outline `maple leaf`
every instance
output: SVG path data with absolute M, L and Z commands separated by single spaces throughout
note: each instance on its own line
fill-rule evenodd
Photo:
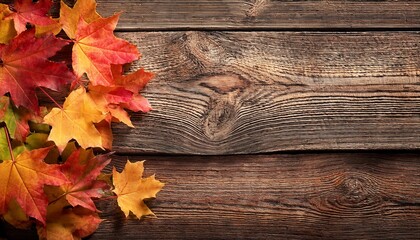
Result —
M 109 155 L 101 155 L 94 157 L 92 151 L 87 151 L 87 155 L 81 157 L 81 150 L 79 149 L 72 153 L 72 154 L 60 168 L 63 173 L 68 179 L 69 183 L 61 186 L 64 192 L 66 198 L 70 204 L 74 207 L 78 205 L 95 212 L 97 210 L 92 198 L 100 198 L 105 190 L 109 187 L 106 182 L 98 181 L 97 178 L 104 167 L 110 163 Z
M 122 74 L 122 65 L 113 65 L 112 70 L 113 75 L 115 80 L 115 85 L 123 87 L 129 91 L 133 92 L 133 96 L 131 100 L 121 104 L 122 107 L 131 110 L 135 112 L 141 111 L 146 113 L 152 109 L 147 99 L 137 93 L 142 90 L 150 80 L 154 77 L 154 73 L 147 72 L 143 69 L 140 69 L 135 72 L 131 74 L 125 75 Z
M 143 216 L 148 215 L 154 215 L 153 213 L 146 205 L 143 201 L 144 199 L 155 198 L 157 193 L 160 191 L 164 184 L 157 180 L 156 180 L 154 175 L 144 179 L 142 177 L 144 168 L 143 165 L 144 161 L 133 163 L 127 161 L 124 169 L 120 174 L 116 170 L 114 166 L 113 171 L 113 181 L 115 189 L 113 191 L 117 196 L 117 202 L 127 218 L 131 210 L 139 219 Z
M 35 38 L 33 29 L 22 33 L 12 40 L 10 44 L 0 49 L 0 95 L 4 95 L 5 93 L 9 92 L 14 103 L 18 106 L 23 106 L 34 111 L 38 111 L 38 103 L 35 91 L 35 87 L 43 87 L 58 91 L 64 85 L 74 80 L 75 78 L 74 74 L 69 70 L 65 64 L 52 62 L 47 59 L 52 56 L 69 42 L 59 39 L 52 35 L 44 36 L 40 38 Z
M 56 186 L 66 183 L 66 178 L 60 171 L 58 165 L 52 165 L 44 163 L 43 160 L 47 155 L 51 148 L 43 148 L 30 151 L 24 151 L 16 157 L 12 156 L 12 159 L 3 159 L 3 161 L 0 165 L 0 214 L 6 213 L 10 201 L 14 199 L 17 201 L 27 215 L 36 219 L 45 225 L 48 201 L 43 191 L 44 185 L 49 185 Z
M 52 126 L 51 132 L 48 139 L 55 142 L 60 152 L 62 152 L 66 146 L 69 140 L 74 139 L 77 141 L 82 148 L 97 147 L 103 147 L 101 133 L 96 128 L 94 124 L 103 120 L 107 116 L 103 114 L 97 109 L 95 104 L 83 87 L 81 87 L 71 92 L 65 101 L 62 108 L 53 108 L 49 114 L 44 117 L 44 122 Z
M 95 124 L 95 126 L 101 135 L 102 140 L 102 144 L 103 148 L 110 150 L 112 150 L 113 135 L 112 134 L 111 123 L 108 116 L 102 121 L 100 122 Z
M 123 75 L 123 65 L 112 65 L 112 68 L 111 68 L 114 79 L 114 84 L 117 85 L 122 86 L 134 93 L 137 93 L 142 90 L 155 75 L 151 72 L 147 72 L 142 68 L 133 73 L 125 75 Z
M 88 24 L 85 20 L 80 19 L 76 32 L 72 54 L 72 58 L 73 68 L 78 78 L 82 77 L 85 72 L 93 85 L 99 85 L 108 86 L 112 85 L 114 81 L 111 68 L 111 64 L 125 64 L 133 61 L 139 58 L 140 55 L 135 45 L 133 45 L 126 41 L 118 38 L 113 33 L 119 18 L 119 13 L 109 18 L 100 19 Z
M 16 201 L 17 200 L 13 200 L 9 202 L 9 204 L 8 211 L 2 216 L 5 221 L 17 228 L 22 229 L 29 229 L 32 224 L 29 218 L 24 212 L 22 208 L 20 206 Z
M 62 29 L 62 26 L 58 19 L 52 19 L 52 20 L 51 24 L 48 25 L 38 26 L 34 29 L 36 30 L 35 35 L 38 37 L 40 37 L 44 35 L 52 33 L 54 35 L 55 35 L 59 34 Z
M 40 239 L 51 240 L 61 239 L 64 240 L 79 240 L 92 234 L 98 227 L 102 221 L 96 212 L 90 211 L 81 207 L 72 208 L 68 208 L 68 204 L 65 200 L 61 199 L 60 200 L 52 203 L 48 206 L 47 221 L 45 226 L 37 225 L 37 231 Z
M 145 112 L 151 111 L 151 107 L 148 101 L 138 93 L 153 77 L 154 73 L 147 72 L 142 69 L 128 75 L 122 75 L 122 65 L 112 65 L 112 71 L 114 79 L 114 85 L 110 86 L 103 86 L 99 85 L 95 86 L 89 85 L 89 93 L 101 111 L 105 113 L 109 112 L 116 120 L 122 122 L 131 127 L 134 127 L 127 112 L 123 109 L 125 108 L 136 112 L 140 111 Z
M 131 122 L 130 118 L 127 112 L 119 105 L 131 101 L 133 97 L 133 93 L 121 87 L 111 87 L 101 86 L 89 86 L 89 93 L 95 103 L 100 111 L 104 113 L 110 113 L 112 117 L 113 117 L 119 121 L 123 122 L 129 126 L 134 127 Z
M 5 131 L 0 131 L 0 164 L 3 160 L 4 159 L 10 159 L 11 157 L 9 150 L 7 136 L 4 132 Z M 4 126 L 1 127 L 5 127 L 5 124 Z
M 13 19 L 15 28 L 18 33 L 25 32 L 27 23 L 32 24 L 36 26 L 43 26 L 50 25 L 55 23 L 53 19 L 47 15 L 52 5 L 53 4 L 51 0 L 39 0 L 35 2 L 31 0 L 15 0 L 12 6 L 12 13 L 6 18 Z
M 48 134 L 42 133 L 32 133 L 26 138 L 24 147 L 28 150 L 32 150 L 40 148 L 47 147 L 46 144 L 47 144 Z
M 5 122 L 11 135 L 11 137 L 20 141 L 25 141 L 25 140 L 29 133 L 29 126 L 28 122 L 31 118 L 31 114 L 27 111 L 23 109 L 16 109 L 11 106 L 9 97 L 5 96 L 0 96 L 0 121 Z
M 60 16 L 60 22 L 62 25 L 63 30 L 64 30 L 69 38 L 74 39 L 76 35 L 77 26 L 81 18 L 88 23 L 91 23 L 96 20 L 102 18 L 96 11 L 96 5 L 97 5 L 95 0 L 77 0 L 72 9 L 63 2 L 65 1 L 61 1 Z
M 4 4 L 0 4 L 0 43 L 3 44 L 7 44 L 11 39 L 17 35 L 17 33 L 14 27 L 14 24 L 12 19 L 3 19 L 8 16 L 12 13 L 9 9 L 9 6 Z

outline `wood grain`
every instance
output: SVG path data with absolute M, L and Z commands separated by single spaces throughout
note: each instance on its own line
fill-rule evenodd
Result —
M 113 125 L 116 133 L 115 149 L 121 153 L 218 154 L 240 154 L 285 151 L 310 150 L 403 149 L 420 149 L 420 88 L 419 84 L 420 64 L 420 32 L 304 33 L 288 32 L 154 32 L 150 33 L 119 33 L 120 37 L 127 39 L 138 45 L 144 57 L 133 68 L 144 67 L 158 75 L 144 91 L 155 110 L 145 115 L 133 113 L 133 119 L 137 128 L 132 129 L 120 124 Z
M 142 66 L 158 74 L 143 94 L 149 98 L 155 110 L 148 114 L 132 114 L 136 128 L 130 129 L 120 124 L 114 125 L 116 152 L 130 154 L 130 160 L 146 160 L 146 175 L 157 173 L 157 178 L 167 183 L 164 189 L 149 205 L 159 218 L 147 218 L 141 221 L 125 220 L 114 201 L 98 202 L 104 220 L 99 229 L 90 239 L 392 239 L 417 239 L 420 234 L 420 153 L 340 153 L 214 156 L 138 156 L 138 154 L 199 154 L 206 155 L 270 153 L 278 151 L 403 149 L 420 150 L 420 59 L 420 31 L 420 1 L 356 1 L 196 0 L 143 0 L 119 1 L 99 0 L 98 11 L 105 16 L 124 10 L 118 29 L 120 36 L 136 43 L 145 57 L 132 68 Z M 0 239 L 35 239 L 34 231 L 19 232 L 0 221 Z M 128 156 L 116 156 L 113 162 L 120 171 Z M 58 7 L 56 3 L 52 12 L 56 17 Z M 219 32 L 208 30 L 236 30 Z M 190 29 L 206 31 L 183 31 Z
M 130 31 L 136 30 L 185 29 L 189 28 L 218 30 L 233 29 L 279 29 L 343 28 L 347 29 L 358 28 L 420 28 L 420 1 L 345 1 L 341 0 L 325 1 L 312 1 L 244 0 L 198 0 L 194 1 L 188 0 L 132 0 L 128 1 L 120 0 L 98 0 L 98 10 L 102 15 L 109 16 L 116 12 L 124 11 L 119 26 L 119 30 Z
M 334 0 L 330 1 L 318 1 L 312 0 L 308 1 L 294 0 L 287 1 L 271 0 L 197 0 L 193 1 L 187 0 L 132 0 L 128 1 L 120 0 L 97 0 L 99 13 L 106 17 L 118 12 L 123 12 L 117 29 L 121 31 L 180 30 L 192 29 L 199 30 L 251 30 L 318 29 L 366 29 L 389 28 L 411 29 L 420 27 L 420 1 L 416 0 L 394 1 L 389 0 L 373 1 L 369 0 L 355 1 Z M 52 0 L 56 3 L 51 14 L 57 17 L 59 0 Z M 75 0 L 64 0 L 67 4 L 72 5 Z M 0 0 L 0 3 L 9 3 L 13 0 Z
M 310 154 L 255 156 L 205 157 L 146 157 L 146 175 L 157 174 L 157 178 L 167 183 L 164 190 L 149 204 L 159 219 L 147 219 L 141 222 L 134 220 L 125 220 L 114 201 L 103 203 L 101 207 L 105 221 L 91 239 L 137 239 L 142 236 L 152 239 L 338 239 L 418 239 L 420 232 L 420 170 L 419 154 L 380 154 L 376 153 L 364 154 Z M 112 162 L 120 170 L 128 157 L 118 157 Z M 142 160 L 144 157 L 129 157 L 132 160 Z
M 128 157 L 132 161 L 147 159 L 145 177 L 156 173 L 158 178 L 167 184 L 155 200 L 149 201 L 149 205 L 158 218 L 147 218 L 142 221 L 134 220 L 125 220 L 114 200 L 98 202 L 104 221 L 98 230 L 90 239 L 256 239 L 415 239 L 420 235 L 420 163 L 420 154 L 370 153 L 310 154 L 200 157 L 201 156 L 147 156 L 123 156 L 115 157 L 112 163 L 120 172 Z M 22 233 L 11 230 L 7 231 L 10 240 L 21 239 Z M 29 239 L 31 232 L 24 232 L 25 239 Z

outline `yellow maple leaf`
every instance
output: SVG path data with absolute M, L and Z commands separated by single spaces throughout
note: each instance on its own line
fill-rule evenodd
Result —
M 142 177 L 144 169 L 143 165 L 144 161 L 132 163 L 128 160 L 122 173 L 118 173 L 114 166 L 113 171 L 113 181 L 115 189 L 113 191 L 117 196 L 117 202 L 127 218 L 131 210 L 139 219 L 143 216 L 150 215 L 154 215 L 153 213 L 146 205 L 143 201 L 144 199 L 155 198 L 157 193 L 161 190 L 164 185 L 163 183 L 155 179 L 155 175 L 143 179 Z
M 7 44 L 11 39 L 17 35 L 17 33 L 15 29 L 13 19 L 3 19 L 12 13 L 9 9 L 9 6 L 5 4 L 0 4 L 0 43 L 3 44 Z
M 9 204 L 8 211 L 2 216 L 4 220 L 16 228 L 21 229 L 28 229 L 31 227 L 32 223 L 29 218 L 25 213 L 16 200 L 13 200 L 9 202 Z
M 61 0 L 60 17 L 60 22 L 63 26 L 63 29 L 66 33 L 69 38 L 74 39 L 76 35 L 77 26 L 81 18 L 88 23 L 90 23 L 101 18 L 101 17 L 96 11 L 96 5 L 97 5 L 95 0 L 77 0 L 72 9 Z
M 66 146 L 69 140 L 73 139 L 77 141 L 82 148 L 97 147 L 103 148 L 103 143 L 102 136 L 94 124 L 102 121 L 106 116 L 96 108 L 96 105 L 86 92 L 85 88 L 80 87 L 68 96 L 62 108 L 54 108 L 49 114 L 44 117 L 44 122 L 52 126 L 52 129 L 48 139 L 55 142 L 60 152 L 62 152 Z
M 52 19 L 52 23 L 50 25 L 40 26 L 36 26 L 35 30 L 35 34 L 37 37 L 52 33 L 52 34 L 56 35 L 59 34 L 62 29 L 62 26 L 58 19 Z

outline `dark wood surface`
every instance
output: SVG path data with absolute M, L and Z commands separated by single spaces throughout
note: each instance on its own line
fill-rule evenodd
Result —
M 124 153 L 144 152 L 158 154 L 232 154 L 306 150 L 402 149 L 420 149 L 420 88 L 418 79 L 420 66 L 420 32 L 358 32 L 354 33 L 286 32 L 189 32 L 118 33 L 138 45 L 144 57 L 134 67 L 144 67 L 156 73 L 158 77 L 151 81 L 144 92 L 155 110 L 146 115 L 132 114 L 137 128 L 131 129 L 121 124 L 114 125 L 116 135 L 115 150 Z
M 251 155 L 239 156 L 190 157 L 186 156 L 172 157 L 151 157 L 129 156 L 129 160 L 138 160 L 147 159 L 145 166 L 147 170 L 146 175 L 157 173 L 157 178 L 167 183 L 164 189 L 150 205 L 157 215 L 158 219 L 147 219 L 143 221 L 125 220 L 114 201 L 102 203 L 104 222 L 91 239 L 139 239 L 140 236 L 149 239 L 325 239 L 417 239 L 420 235 L 420 154 L 344 153 L 338 154 Z M 117 168 L 121 168 L 128 157 L 119 157 L 114 159 Z
M 118 35 L 136 43 L 143 54 L 142 60 L 134 64 L 135 68 L 142 66 L 158 75 L 143 92 L 155 109 L 149 114 L 133 114 L 135 130 L 119 124 L 114 125 L 116 156 L 112 163 L 120 169 L 125 161 L 146 159 L 146 175 L 154 174 L 167 185 L 149 205 L 159 218 L 146 218 L 141 221 L 125 219 L 113 200 L 98 202 L 104 221 L 91 239 L 373 239 L 418 239 L 420 235 L 420 91 L 420 1 L 292 1 L 236 0 L 198 1 L 168 0 L 114 1 L 100 0 L 98 11 L 105 16 L 123 10 Z M 34 237 L 33 232 L 18 232 L 0 223 L 0 238 L 19 239 Z M 397 153 L 378 150 L 397 150 Z
M 417 239 L 420 234 L 420 153 L 377 153 L 336 153 L 224 156 L 115 156 L 113 162 L 120 171 L 127 159 L 134 161 L 147 159 L 145 177 L 157 172 L 157 178 L 167 183 L 165 189 L 159 193 L 157 199 L 148 203 L 158 217 L 140 220 L 126 219 L 116 204 L 115 200 L 99 201 L 98 205 L 104 220 L 97 232 L 88 239 L 249 239 Z M 12 231 L 8 231 L 9 236 L 29 236 Z
M 292 0 L 288 1 L 270 0 L 172 0 L 99 0 L 98 11 L 106 17 L 116 12 L 124 11 L 119 26 L 119 30 L 126 31 L 144 30 L 189 29 L 193 28 L 217 30 L 234 29 L 280 29 L 335 28 L 420 28 L 420 1 L 345 1 L 341 0 L 323 1 L 304 1 Z

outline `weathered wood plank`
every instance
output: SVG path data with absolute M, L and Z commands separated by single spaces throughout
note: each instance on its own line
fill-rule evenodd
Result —
M 194 1 L 188 0 L 132 0 L 128 1 L 120 0 L 98 0 L 98 9 L 101 14 L 108 16 L 116 12 L 124 11 L 119 26 L 119 30 L 182 29 L 190 28 L 201 29 L 211 29 L 215 30 L 228 29 L 280 29 L 301 28 L 306 29 L 315 28 L 420 28 L 420 1 L 335 1 L 308 1 L 246 0 L 198 0 Z
M 98 201 L 104 221 L 98 230 L 90 239 L 136 239 L 140 238 L 155 239 L 331 239 L 418 239 L 420 232 L 420 168 L 419 153 L 408 154 L 374 153 L 332 153 L 328 154 L 311 154 L 201 157 L 197 156 L 151 156 L 147 157 L 129 156 L 132 161 L 147 159 L 145 177 L 156 172 L 158 178 L 167 184 L 156 200 L 150 201 L 149 205 L 157 215 L 159 219 L 125 220 L 114 200 Z M 127 157 L 114 157 L 113 163 L 120 171 Z M 8 230 L 9 239 L 23 239 L 21 234 Z M 26 240 L 30 236 L 27 231 Z
M 138 128 L 132 129 L 120 124 L 114 126 L 116 133 L 115 150 L 127 153 L 230 154 L 302 150 L 365 149 L 420 149 L 420 87 L 419 83 L 420 67 L 420 32 L 329 33 L 227 32 L 165 32 L 161 33 L 119 33 L 121 37 L 128 39 L 138 45 L 144 57 L 135 67 L 142 66 L 157 73 L 157 77 L 147 88 L 144 95 L 149 98 L 154 108 L 152 112 L 145 115 L 133 114 L 133 120 Z
M 194 1 L 186 0 L 133 0 L 129 1 L 119 0 L 98 0 L 98 11 L 104 16 L 109 16 L 117 12 L 123 12 L 118 28 L 122 31 L 151 30 L 186 29 L 217 30 L 250 29 L 268 29 L 272 30 L 293 29 L 326 29 L 337 28 L 344 29 L 393 28 L 407 29 L 420 27 L 420 1 L 416 0 L 394 1 L 387 0 L 379 1 L 364 0 L 360 1 L 346 1 L 342 0 L 326 1 L 306 1 L 294 0 L 290 1 L 268 0 L 198 0 Z M 75 0 L 64 0 L 67 4 L 72 5 Z M 13 0 L 0 0 L 0 3 L 9 3 Z M 53 11 L 53 15 L 57 15 L 56 6 Z M 52 0 L 57 3 L 61 0 Z
M 159 218 L 140 222 L 135 220 L 125 220 L 114 201 L 103 203 L 101 207 L 105 221 L 91 239 L 137 239 L 141 236 L 148 239 L 342 239 L 418 239 L 420 232 L 420 169 L 419 154 L 313 154 L 257 156 L 215 157 L 147 157 L 146 168 L 146 175 L 157 174 L 157 178 L 167 183 L 165 188 L 150 205 Z M 127 157 L 121 157 L 114 160 L 114 164 L 121 169 Z M 142 157 L 129 157 L 132 160 L 142 160 Z

